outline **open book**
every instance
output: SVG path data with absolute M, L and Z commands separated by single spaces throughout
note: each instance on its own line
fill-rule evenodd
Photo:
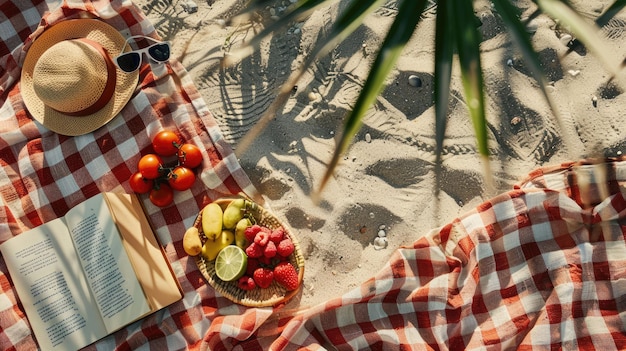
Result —
M 110 193 L 103 193 L 89 199 L 73 208 L 63 217 L 46 223 L 8 240 L 0 246 L 0 250 L 39 345 L 42 350 L 75 350 L 88 345 L 125 326 L 182 298 L 181 289 L 145 216 L 141 204 L 135 195 Z

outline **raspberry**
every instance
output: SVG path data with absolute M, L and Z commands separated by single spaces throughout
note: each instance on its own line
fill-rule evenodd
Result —
M 262 246 L 266 246 L 269 240 L 269 233 L 266 231 L 259 231 L 261 232 L 257 233 L 254 239 L 254 242 L 258 245 Z
M 261 226 L 255 224 L 251 226 L 247 227 L 244 233 L 247 241 L 251 243 L 252 242 L 254 241 L 254 237 L 257 236 L 255 235 L 261 231 Z
M 277 248 L 274 242 L 272 241 L 268 241 L 267 245 L 265 247 L 264 252 L 264 256 L 268 258 L 272 258 L 272 257 L 276 256 L 277 252 Z
M 238 280 L 238 287 L 243 290 L 248 290 L 246 291 L 253 290 L 256 286 L 256 284 L 253 278 L 249 276 L 245 275 Z
M 283 240 L 284 236 L 284 229 L 281 227 L 279 227 L 271 232 L 270 237 L 270 241 L 275 242 L 273 243 L 278 244 Z
M 263 256 L 263 248 L 255 243 L 253 241 L 246 249 L 245 251 L 247 256 L 251 258 L 258 258 L 262 256 Z
M 289 291 L 295 290 L 299 287 L 298 274 L 294 267 L 291 263 L 287 262 L 280 262 L 274 269 L 274 278 L 278 283 L 284 287 Z
M 280 256 L 285 257 L 287 257 L 292 254 L 295 249 L 293 242 L 289 238 L 285 238 L 278 244 L 277 248 L 277 252 Z
M 263 288 L 268 288 L 271 284 L 273 280 L 273 275 L 274 275 L 272 270 L 268 268 L 264 268 L 260 267 L 255 270 L 253 276 L 255 282 L 258 287 Z
M 253 276 L 254 270 L 260 266 L 259 263 L 258 259 L 254 258 L 248 258 L 247 263 L 246 271 L 246 275 L 251 276 Z

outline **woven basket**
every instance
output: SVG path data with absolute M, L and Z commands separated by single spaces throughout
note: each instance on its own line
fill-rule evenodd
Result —
M 255 289 L 247 291 L 239 288 L 237 281 L 226 282 L 217 277 L 215 272 L 214 261 L 208 261 L 201 255 L 196 255 L 195 259 L 200 271 L 211 286 L 223 296 L 238 304 L 251 307 L 263 307 L 274 306 L 286 302 L 294 296 L 300 288 L 292 291 L 288 291 L 275 281 L 268 287 L 264 289 L 257 287 Z M 295 249 L 293 253 L 288 257 L 288 261 L 292 263 L 298 273 L 298 280 L 301 286 L 304 273 L 304 258 L 301 252 L 298 241 L 289 228 L 268 211 L 254 202 L 251 210 L 251 214 L 255 219 L 257 224 L 264 226 L 273 230 L 282 226 L 286 236 L 290 238 L 294 245 Z M 200 211 L 193 225 L 199 230 L 201 239 L 204 245 L 206 238 L 202 231 L 201 219 L 202 211 Z M 236 198 L 223 198 L 215 201 L 224 209 Z

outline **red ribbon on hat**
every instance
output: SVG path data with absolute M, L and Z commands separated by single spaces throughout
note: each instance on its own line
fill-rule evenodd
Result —
M 66 115 L 73 116 L 84 116 L 92 114 L 103 108 L 111 99 L 115 91 L 116 81 L 117 75 L 115 66 L 107 51 L 96 41 L 86 38 L 76 38 L 76 40 L 83 42 L 93 47 L 101 54 L 105 61 L 107 69 L 107 81 L 103 91 L 99 99 L 89 106 L 81 110 L 73 112 L 58 111 Z

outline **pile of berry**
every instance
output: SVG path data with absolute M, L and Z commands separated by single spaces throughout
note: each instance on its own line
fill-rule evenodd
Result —
M 249 244 L 245 250 L 248 259 L 246 271 L 246 274 L 238 280 L 238 286 L 244 290 L 251 290 L 256 287 L 267 288 L 275 281 L 282 286 L 288 291 L 296 290 L 299 285 L 298 273 L 293 265 L 288 261 L 288 257 L 295 251 L 294 242 L 286 235 L 282 227 L 272 230 L 266 227 L 255 224 L 245 230 L 246 239 Z
M 150 193 L 149 197 L 152 203 L 160 207 L 168 206 L 173 200 L 174 190 L 183 191 L 191 188 L 196 178 L 194 169 L 202 163 L 202 154 L 200 149 L 195 145 L 183 142 L 177 134 L 171 131 L 160 131 L 151 142 L 155 153 L 146 154 L 138 161 L 138 171 L 132 175 L 129 181 L 131 189 L 138 194 Z

